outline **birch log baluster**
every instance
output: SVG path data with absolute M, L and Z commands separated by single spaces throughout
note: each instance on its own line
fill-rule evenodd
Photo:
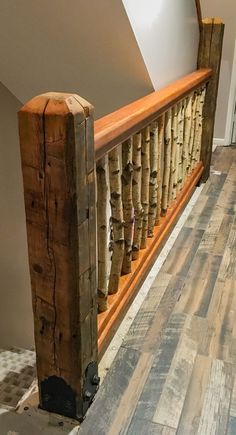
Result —
M 196 97 L 196 106 L 194 124 L 194 136 L 192 152 L 191 168 L 191 172 L 193 170 L 196 164 L 197 143 L 197 139 L 199 130 L 200 114 L 200 105 L 201 93 L 199 92 L 197 92 Z
M 157 198 L 158 184 L 157 180 L 158 168 L 158 122 L 153 122 L 151 126 L 150 133 L 150 170 L 149 193 L 149 205 L 148 228 L 148 237 L 153 237 L 153 230 L 155 225 L 157 210 Z
M 97 205 L 98 245 L 98 311 L 103 312 L 107 310 L 108 306 L 107 298 L 108 292 L 108 248 L 108 232 L 107 213 L 108 193 L 107 170 L 107 162 L 106 157 L 104 157 L 98 161 L 96 166 L 97 180 Z
M 176 166 L 177 168 L 176 161 L 177 150 L 178 132 L 177 123 L 178 109 L 177 111 L 178 107 L 176 104 L 172 110 L 172 147 L 171 168 L 171 182 L 169 188 L 169 203 L 176 199 L 177 191 L 177 171 Z
M 122 269 L 122 274 L 127 274 L 131 272 L 132 254 L 132 245 L 133 225 L 134 219 L 133 212 L 132 189 L 132 180 L 133 166 L 132 159 L 133 141 L 132 137 L 126 141 L 122 145 L 122 164 L 123 168 L 122 179 L 122 199 L 123 203 L 124 225 L 124 229 L 125 249 L 123 262 Z
M 185 182 L 186 176 L 186 174 L 184 174 L 184 139 L 185 123 L 186 113 L 187 101 L 185 98 L 182 102 L 182 127 L 181 131 L 182 147 L 182 166 L 181 164 L 182 172 L 182 177 L 181 190 L 183 187 Z
M 170 171 L 168 187 L 168 207 L 170 207 L 172 202 L 173 183 L 173 175 L 174 159 L 173 161 L 174 155 L 174 151 L 173 132 L 173 107 L 171 110 L 171 141 L 170 160 Z
M 188 97 L 185 101 L 184 106 L 185 104 L 184 118 L 184 122 L 183 141 L 183 148 L 182 163 L 183 177 L 184 183 L 187 177 L 188 156 L 188 137 L 186 133 L 187 133 L 188 125 L 187 117 L 188 115 L 188 106 L 189 104 Z
M 191 119 L 191 123 L 190 142 L 189 152 L 190 160 L 190 174 L 192 170 L 192 158 L 194 145 L 194 141 L 195 137 L 194 138 L 195 132 L 196 115 L 197 97 L 196 93 L 195 91 L 193 98 L 192 110 Z
M 111 268 L 110 276 L 109 280 L 108 293 L 113 294 L 117 292 L 119 287 L 119 282 L 122 268 L 124 253 L 124 229 L 123 212 L 121 180 L 120 159 L 120 147 L 117 147 L 109 153 L 109 170 L 111 203 L 111 219 L 113 231 L 113 250 Z
M 149 191 L 150 169 L 150 128 L 148 125 L 142 132 L 142 149 L 141 153 L 142 157 L 142 179 L 141 198 L 142 206 L 144 211 L 143 216 L 142 234 L 141 241 L 141 249 L 145 249 L 146 245 L 148 229 L 148 225 L 149 203 Z
M 168 208 L 168 193 L 170 174 L 171 152 L 171 110 L 168 110 L 165 116 L 165 126 L 164 147 L 164 172 L 163 176 L 162 197 L 162 215 L 165 216 Z
M 179 150 L 178 131 L 178 114 L 180 109 L 180 105 L 179 104 L 175 106 L 174 116 L 173 125 L 173 134 L 176 148 L 175 159 L 175 163 L 174 161 L 175 167 L 174 171 L 173 190 L 173 199 L 175 200 L 177 196 L 178 186 L 178 170 L 179 154 Z
M 132 191 L 134 211 L 135 216 L 134 231 L 132 251 L 132 259 L 135 260 L 138 258 L 141 244 L 142 230 L 143 213 L 143 209 L 141 201 L 141 195 L 142 173 L 141 148 L 142 148 L 142 136 L 141 131 L 133 136 L 133 174 Z
M 203 112 L 205 100 L 206 92 L 206 85 L 201 91 L 200 105 L 199 116 L 199 125 L 198 134 L 196 138 L 197 144 L 196 156 L 196 160 L 197 164 L 200 160 L 201 146 L 202 137 L 203 123 Z
M 186 168 L 184 163 L 185 176 L 189 175 L 190 171 L 191 160 L 190 151 L 190 139 L 191 131 L 192 113 L 193 95 L 192 95 L 187 98 L 185 116 L 185 121 L 184 136 L 184 140 L 186 156 Z
M 185 106 L 183 100 L 180 105 L 179 117 L 178 122 L 178 132 L 179 150 L 179 154 L 178 173 L 178 184 L 177 191 L 180 192 L 182 188 L 183 184 L 183 149 L 184 129 L 184 122 Z
M 163 144 L 164 136 L 165 116 L 164 113 L 158 120 L 158 155 L 157 182 L 157 209 L 155 225 L 158 225 L 160 221 L 161 213 L 161 206 L 162 186 L 162 180 L 161 161 Z

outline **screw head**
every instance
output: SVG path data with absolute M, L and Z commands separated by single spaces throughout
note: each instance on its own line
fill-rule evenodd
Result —
M 90 391 L 86 390 L 84 394 L 85 401 L 87 401 L 91 400 L 92 396 L 92 393 Z
M 98 375 L 94 375 L 92 379 L 92 385 L 99 385 L 100 381 L 100 377 Z

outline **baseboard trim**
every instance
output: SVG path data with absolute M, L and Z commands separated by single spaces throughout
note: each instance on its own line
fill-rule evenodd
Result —
M 226 143 L 226 139 L 224 138 L 214 138 L 213 141 L 213 149 L 217 146 L 223 146 L 230 145 Z

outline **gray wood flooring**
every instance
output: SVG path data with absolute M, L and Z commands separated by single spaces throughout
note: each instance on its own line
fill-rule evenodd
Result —
M 236 435 L 236 245 L 236 147 L 224 148 L 218 147 L 213 155 L 212 173 L 187 221 L 141 307 L 115 359 L 79 432 L 80 435 L 137 435 L 141 434 L 158 435 L 195 435 Z

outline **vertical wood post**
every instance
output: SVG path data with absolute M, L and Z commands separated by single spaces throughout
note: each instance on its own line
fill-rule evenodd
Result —
M 220 19 L 212 18 L 210 19 L 204 19 L 202 22 L 198 59 L 198 68 L 212 68 L 213 72 L 213 75 L 207 87 L 203 116 L 203 129 L 202 136 L 201 159 L 204 165 L 204 171 L 202 177 L 202 181 L 205 182 L 209 177 L 212 152 L 213 137 L 214 131 L 216 106 L 217 102 L 218 91 L 220 70 L 223 43 L 224 25 Z
M 29 259 L 34 317 L 35 340 L 40 402 L 40 407 L 45 410 L 78 419 L 82 419 L 98 387 L 99 380 L 97 369 L 97 312 L 96 289 L 96 235 L 93 113 L 93 107 L 77 95 L 50 93 L 32 99 L 19 111 L 19 128 L 26 215 Z

